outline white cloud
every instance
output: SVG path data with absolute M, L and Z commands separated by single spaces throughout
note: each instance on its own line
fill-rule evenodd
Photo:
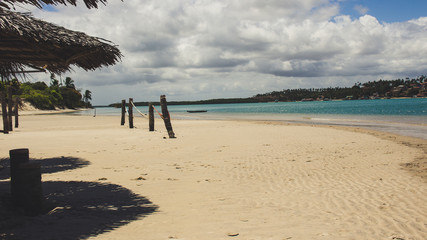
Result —
M 227 97 L 245 97 L 260 93 L 287 88 L 353 85 L 355 81 L 369 81 L 389 76 L 401 77 L 425 74 L 427 69 L 427 17 L 400 23 L 381 23 L 373 16 L 365 15 L 356 20 L 339 14 L 339 1 L 317 0 L 295 0 L 291 1 L 273 0 L 262 1 L 256 0 L 241 1 L 237 0 L 127 0 L 123 2 L 112 0 L 97 10 L 88 10 L 83 7 L 58 7 L 58 12 L 34 11 L 35 16 L 71 29 L 110 40 L 117 44 L 124 55 L 123 61 L 115 66 L 91 72 L 78 71 L 64 74 L 75 79 L 77 85 L 82 85 L 92 91 L 95 104 L 111 103 L 116 99 L 133 97 L 138 101 L 158 100 L 156 95 L 163 94 L 173 96 L 173 100 L 201 99 Z M 360 8 L 362 13 L 368 9 Z
M 354 7 L 354 11 L 355 9 L 360 15 L 364 15 L 368 13 L 369 10 L 370 9 L 362 5 L 357 5 Z

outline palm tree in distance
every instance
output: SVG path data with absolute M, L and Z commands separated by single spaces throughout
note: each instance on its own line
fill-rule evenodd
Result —
M 84 93 L 83 98 L 87 109 L 89 106 L 89 100 L 92 100 L 91 96 L 91 92 L 90 90 L 86 90 Z
M 50 86 L 53 87 L 59 87 L 60 84 L 59 81 L 55 78 L 55 74 L 53 73 L 51 73 L 50 80 L 51 78 Z
M 75 89 L 74 80 L 73 81 L 70 77 L 66 77 L 65 81 L 65 85 L 67 88 L 71 88 Z

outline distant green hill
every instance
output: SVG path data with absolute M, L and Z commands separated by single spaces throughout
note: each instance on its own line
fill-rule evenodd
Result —
M 334 87 L 313 89 L 289 89 L 261 94 L 252 97 L 244 98 L 215 99 L 194 101 L 174 101 L 168 102 L 168 105 L 183 105 L 206 104 L 218 104 L 241 103 L 249 103 L 266 102 L 281 101 L 285 102 L 290 101 L 304 101 L 336 99 L 344 99 L 348 100 L 380 98 L 403 97 L 427 97 L 427 84 L 425 76 L 421 76 L 415 79 L 382 80 L 363 83 L 357 83 L 350 87 Z M 149 102 L 133 102 L 137 106 L 148 106 Z M 114 103 L 109 105 L 109 107 L 120 107 L 122 103 Z M 153 102 L 153 104 L 159 105 L 159 102 Z

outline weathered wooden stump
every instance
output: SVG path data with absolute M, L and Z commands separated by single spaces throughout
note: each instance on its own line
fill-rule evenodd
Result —
M 154 118 L 154 110 L 153 105 L 151 102 L 149 105 L 149 131 L 154 131 L 154 123 L 155 125 Z
M 12 200 L 14 205 L 23 209 L 26 215 L 32 216 L 40 214 L 43 212 L 43 199 L 41 177 L 41 168 L 39 163 L 29 161 L 29 149 L 14 149 L 10 151 L 10 162 L 11 184 L 11 190 Z
M 170 116 L 167 108 L 167 104 L 166 97 L 165 95 L 161 95 L 160 98 L 160 102 L 162 110 L 163 119 L 165 124 L 165 126 L 168 132 L 169 138 L 175 138 L 175 135 L 173 131 L 170 119 Z
M 14 149 L 9 151 L 10 159 L 10 172 L 12 188 L 11 187 L 12 193 L 13 196 L 13 190 L 14 183 L 16 178 L 19 173 L 19 166 L 23 163 L 28 163 L 29 161 L 29 151 L 26 147 L 21 149 Z
M 121 125 L 124 125 L 125 123 L 126 106 L 126 100 L 122 100 L 121 111 L 122 109 L 121 114 Z
M 133 99 L 131 98 L 129 98 L 128 108 L 129 122 L 129 128 L 133 128 L 134 127 L 133 122 Z
M 19 174 L 16 183 L 17 187 L 18 186 L 14 200 L 16 204 L 24 209 L 26 215 L 33 216 L 43 213 L 43 196 L 42 192 L 41 171 L 41 167 L 39 163 L 33 162 L 28 162 L 20 165 L 19 170 Z

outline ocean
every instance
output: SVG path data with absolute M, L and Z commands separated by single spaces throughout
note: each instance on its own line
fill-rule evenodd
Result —
M 193 105 L 169 105 L 168 108 L 172 119 L 192 119 L 196 120 L 201 119 L 226 120 L 261 120 L 280 121 L 292 123 L 299 123 L 315 125 L 333 125 L 359 127 L 387 132 L 396 133 L 402 135 L 427 139 L 427 98 L 410 98 L 406 99 L 387 99 L 365 100 L 331 101 L 291 102 L 253 103 L 237 104 L 215 104 Z M 96 110 L 96 115 L 121 115 L 121 109 L 117 108 L 98 108 L 89 110 L 77 112 L 72 114 L 93 115 Z M 148 107 L 138 107 L 138 110 L 143 113 L 148 113 Z M 198 113 L 187 113 L 194 110 L 205 110 L 208 112 Z M 135 117 L 143 117 L 136 111 L 134 111 Z M 161 111 L 160 106 L 155 106 L 158 111 Z

